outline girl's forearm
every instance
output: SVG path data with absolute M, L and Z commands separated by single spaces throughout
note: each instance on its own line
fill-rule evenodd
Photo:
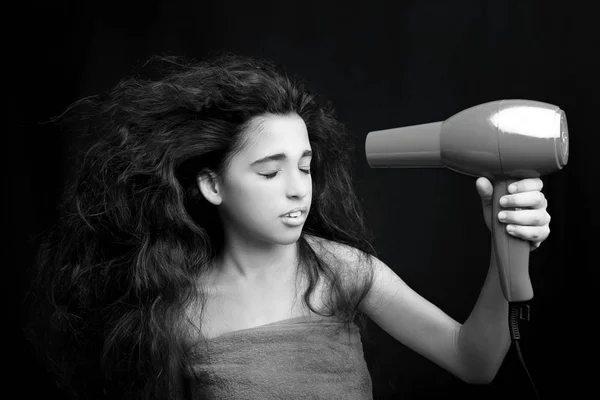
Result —
M 473 310 L 461 328 L 459 333 L 458 344 L 460 356 L 465 366 L 465 375 L 471 383 L 488 383 L 492 381 L 500 367 L 511 344 L 508 323 L 508 303 L 504 297 L 501 289 L 496 260 L 496 254 L 492 245 L 490 264 L 486 278 Z

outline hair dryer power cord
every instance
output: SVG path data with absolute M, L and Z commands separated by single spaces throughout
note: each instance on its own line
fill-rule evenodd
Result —
M 518 323 L 519 319 L 529 320 L 529 305 L 521 303 L 509 303 L 509 327 L 511 338 L 511 342 L 515 345 L 519 359 L 526 373 L 531 384 L 537 400 L 540 400 L 535 385 L 529 372 L 525 364 L 519 345 L 520 335 Z

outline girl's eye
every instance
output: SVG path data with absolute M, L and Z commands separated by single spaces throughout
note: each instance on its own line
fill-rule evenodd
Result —
M 272 173 L 266 174 L 259 174 L 261 175 L 267 178 L 267 179 L 271 179 L 275 177 L 279 171 L 277 171 Z M 299 169 L 303 172 L 308 175 L 310 175 L 311 171 L 310 169 Z
M 270 179 L 274 178 L 277 173 L 278 172 L 273 172 L 275 173 L 266 174 L 262 174 L 260 175 L 267 177 L 265 178 Z

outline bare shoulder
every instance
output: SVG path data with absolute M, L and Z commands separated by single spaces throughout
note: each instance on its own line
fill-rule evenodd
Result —
M 402 296 L 407 287 L 404 281 L 384 262 L 374 255 L 368 254 L 352 246 L 326 239 L 310 236 L 309 240 L 314 241 L 321 250 L 321 255 L 335 270 L 340 272 L 339 277 L 344 281 L 352 283 L 359 287 L 368 282 L 369 292 L 359 306 L 362 311 L 371 312 L 373 308 L 379 307 L 384 303 L 389 302 L 390 297 Z
M 339 262 L 353 266 L 359 266 L 362 260 L 372 258 L 360 250 L 352 246 L 346 244 L 323 238 L 309 235 L 305 235 L 306 240 L 320 257 L 322 257 L 327 261 L 336 261 L 336 265 Z
M 305 235 L 307 241 L 322 260 L 330 266 L 337 275 L 340 280 L 357 285 L 357 287 L 363 287 L 365 282 L 372 279 L 380 261 L 374 256 L 366 253 L 361 250 L 349 245 L 331 240 L 313 236 Z

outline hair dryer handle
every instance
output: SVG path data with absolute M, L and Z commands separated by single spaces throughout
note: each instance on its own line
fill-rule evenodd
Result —
M 495 250 L 498 270 L 502 291 L 507 301 L 512 302 L 522 302 L 530 300 L 533 296 L 533 292 L 529 275 L 529 261 L 530 245 L 528 241 L 509 235 L 506 230 L 506 225 L 498 221 L 497 215 L 501 211 L 501 207 L 499 203 L 500 198 L 508 194 L 508 185 L 516 180 L 499 180 L 494 183 L 491 225 L 493 244 Z

